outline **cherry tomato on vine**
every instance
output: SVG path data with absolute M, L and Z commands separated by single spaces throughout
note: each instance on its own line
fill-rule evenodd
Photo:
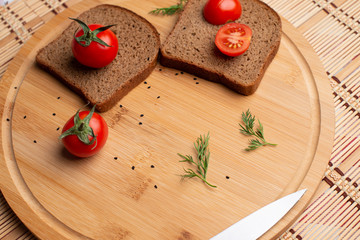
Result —
M 208 0 L 203 9 L 203 15 L 206 20 L 207 21 L 212 24 L 217 25 L 221 25 L 226 23 L 229 22 L 237 20 L 241 16 L 242 12 L 242 8 L 240 3 L 239 0 Z
M 69 18 L 79 23 L 82 29 L 77 32 L 74 37 L 72 41 L 72 51 L 75 58 L 82 64 L 89 67 L 96 68 L 101 68 L 111 63 L 115 58 L 117 54 L 118 50 L 118 40 L 116 36 L 109 28 L 114 25 L 103 26 L 98 24 L 87 25 L 79 19 Z
M 250 27 L 244 24 L 236 23 L 228 23 L 219 29 L 215 38 L 215 43 L 219 50 L 226 55 L 234 57 L 242 54 L 249 48 L 252 35 L 252 31 Z
M 62 141 L 66 149 L 72 154 L 79 157 L 89 157 L 96 154 L 102 149 L 106 142 L 108 135 L 108 127 L 104 119 L 100 115 L 95 112 L 95 106 L 89 111 L 82 111 L 78 110 L 76 114 L 67 121 L 63 127 L 61 136 L 59 137 Z

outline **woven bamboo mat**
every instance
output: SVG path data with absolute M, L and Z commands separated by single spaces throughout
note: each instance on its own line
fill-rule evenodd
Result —
M 358 137 L 360 133 L 360 41 L 359 33 L 360 27 L 360 0 L 263 0 L 295 26 L 305 37 L 313 47 L 324 65 L 333 92 L 335 113 L 336 114 L 335 137 L 332 155 L 318 191 L 312 202 L 296 222 L 278 239 L 360 239 L 360 137 Z M 1 23 L 0 28 L 0 79 L 9 63 L 19 49 L 31 36 L 35 31 L 55 15 L 67 8 L 79 2 L 81 0 L 16 0 L 0 8 Z M 0 239 L 37 239 L 14 214 L 0 192 Z

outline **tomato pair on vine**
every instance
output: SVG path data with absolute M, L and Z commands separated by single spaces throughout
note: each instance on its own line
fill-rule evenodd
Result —
M 82 29 L 75 33 L 71 44 L 74 57 L 82 64 L 89 67 L 96 68 L 101 68 L 109 64 L 114 60 L 117 55 L 118 49 L 118 40 L 115 34 L 109 29 L 112 25 L 105 26 L 97 24 L 93 24 L 89 25 L 89 26 L 80 20 L 75 18 L 69 18 L 79 23 Z
M 226 24 L 219 29 L 215 38 L 215 43 L 219 50 L 226 55 L 233 57 L 238 56 L 242 54 L 249 48 L 252 35 L 252 31 L 250 27 L 244 24 L 238 23 L 233 22 L 241 17 L 242 11 L 242 7 L 239 0 L 208 0 L 203 9 L 203 15 L 206 20 L 210 23 L 215 25 L 219 25 Z

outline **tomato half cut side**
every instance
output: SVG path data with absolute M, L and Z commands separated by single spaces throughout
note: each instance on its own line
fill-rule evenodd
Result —
M 252 31 L 250 27 L 244 24 L 236 23 L 228 23 L 219 29 L 215 39 L 215 43 L 219 50 L 224 54 L 233 57 L 238 56 L 242 54 L 249 48 L 251 40 L 252 35 Z

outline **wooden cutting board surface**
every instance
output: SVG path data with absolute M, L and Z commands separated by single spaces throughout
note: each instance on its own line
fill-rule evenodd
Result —
M 34 62 L 37 51 L 57 36 L 71 21 L 67 19 L 101 3 L 110 3 L 128 8 L 149 20 L 158 29 L 163 42 L 178 17 L 150 16 L 149 11 L 157 7 L 163 7 L 176 2 L 160 1 L 108 1 L 92 0 L 85 1 L 58 15 L 37 32 L 24 46 L 10 65 L 1 82 L 1 159 L 0 164 L 1 190 L 12 208 L 24 223 L 38 236 L 45 239 L 75 239 L 82 238 L 105 239 L 208 239 L 249 214 L 284 195 L 306 187 L 307 192 L 297 205 L 276 225 L 261 238 L 268 239 L 278 236 L 302 211 L 309 203 L 321 180 L 332 151 L 334 127 L 333 101 L 328 80 L 318 58 L 304 38 L 287 22 L 283 19 L 283 35 L 279 52 L 269 67 L 256 93 L 250 96 L 242 96 L 220 85 L 171 69 L 158 65 L 152 74 L 108 112 L 102 114 L 110 128 L 108 143 L 98 155 L 85 159 L 78 159 L 68 154 L 58 139 L 62 126 L 85 102 L 50 75 L 38 68 Z M 218 188 L 210 188 L 198 179 L 180 179 L 184 168 L 193 167 L 185 163 L 180 163 L 177 153 L 195 155 L 193 143 L 199 135 L 210 133 L 210 162 L 207 180 Z M 244 151 L 250 138 L 240 134 L 238 125 L 241 121 L 241 113 L 249 109 L 263 123 L 266 140 L 279 144 L 275 147 L 264 147 L 252 152 Z

